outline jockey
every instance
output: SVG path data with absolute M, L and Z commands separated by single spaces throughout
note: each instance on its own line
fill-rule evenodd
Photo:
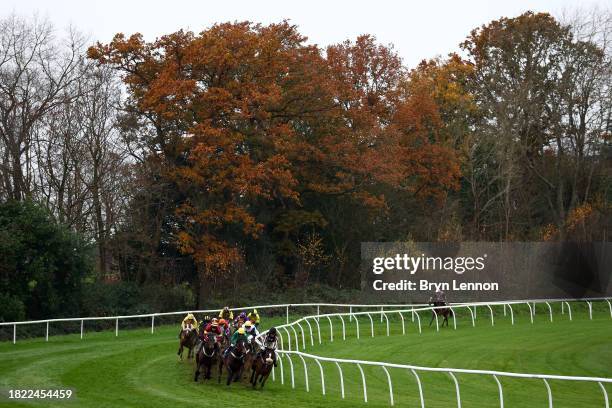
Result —
M 212 321 L 210 316 L 209 315 L 205 315 L 200 322 L 199 326 L 200 336 L 203 338 L 204 333 L 205 329 L 209 324 Z
M 226 306 L 220 311 L 218 318 L 223 319 L 230 321 L 234 319 L 233 312 L 228 308 L 230 307 Z
M 236 328 L 240 328 L 248 319 L 247 320 L 247 315 L 245 312 L 241 312 L 236 318 L 234 321 L 234 327 Z
M 239 328 L 232 336 L 230 342 L 230 346 L 233 347 L 239 342 L 237 341 L 243 340 L 248 343 L 248 339 L 244 328 Z
M 217 318 L 213 318 L 211 322 L 204 329 L 204 335 L 211 333 L 215 334 L 217 336 L 223 336 L 223 330 L 219 325 Z
M 260 317 L 256 309 L 252 309 L 254 310 L 248 314 L 247 317 L 255 326 L 256 327 L 258 327 L 260 323 Z
M 257 329 L 255 325 L 249 320 L 247 320 L 244 325 L 245 334 L 246 334 L 249 343 L 250 342 L 259 334 Z
M 275 327 L 271 327 L 267 333 L 263 343 L 263 348 L 258 352 L 257 357 L 261 356 L 264 352 L 264 350 L 273 350 L 273 361 L 275 368 L 277 365 L 277 353 L 276 351 L 278 343 L 277 334 L 277 330 Z
M 230 335 L 230 331 L 228 321 L 222 318 L 219 321 L 219 325 L 221 328 L 224 335 L 229 339 Z
M 245 331 L 245 329 L 241 327 L 232 335 L 230 342 L 230 346 L 225 350 L 224 355 L 225 356 L 232 351 L 238 342 L 242 340 L 246 343 L 248 340 Z
M 188 313 L 181 323 L 181 331 L 188 330 L 194 331 L 197 334 L 198 323 L 195 317 L 192 313 Z M 179 333 L 179 338 L 180 336 L 180 331 Z
M 433 296 L 429 298 L 429 304 L 438 305 L 446 305 L 447 303 L 445 292 L 439 289 L 437 289 Z

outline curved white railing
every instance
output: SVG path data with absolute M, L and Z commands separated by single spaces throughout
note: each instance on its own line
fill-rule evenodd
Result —
M 345 398 L 344 378 L 341 364 L 354 364 L 359 370 L 362 382 L 364 402 L 367 402 L 367 381 L 362 365 L 379 366 L 383 369 L 388 385 L 390 405 L 394 405 L 393 384 L 388 368 L 409 370 L 415 377 L 417 381 L 421 407 L 425 407 L 422 385 L 418 372 L 447 372 L 455 386 L 457 406 L 461 408 L 460 384 L 455 374 L 475 374 L 492 376 L 498 387 L 500 407 L 504 408 L 503 388 L 499 377 L 542 379 L 547 392 L 549 407 L 553 408 L 553 396 L 548 380 L 577 381 L 597 383 L 602 393 L 604 406 L 609 408 L 609 397 L 604 384 L 612 382 L 611 378 L 550 375 L 450 368 L 424 367 L 412 365 L 325 357 L 310 354 L 300 351 L 300 337 L 302 340 L 302 350 L 306 349 L 306 336 L 310 336 L 310 345 L 314 346 L 313 324 L 317 329 L 319 345 L 322 341 L 320 320 L 325 319 L 330 325 L 329 341 L 334 342 L 333 318 L 340 319 L 342 330 L 342 340 L 347 338 L 347 330 L 344 317 L 349 317 L 355 324 L 356 339 L 361 339 L 359 316 L 367 317 L 370 324 L 369 332 L 373 338 L 375 335 L 373 315 L 380 315 L 386 329 L 385 334 L 390 336 L 389 315 L 401 316 L 402 334 L 406 333 L 404 314 L 411 314 L 416 321 L 421 334 L 421 324 L 419 312 L 430 312 L 436 320 L 436 331 L 440 330 L 435 309 L 450 308 L 453 319 L 453 326 L 456 330 L 455 309 L 465 308 L 470 312 L 471 322 L 475 326 L 477 306 L 486 306 L 490 316 L 492 327 L 495 323 L 493 306 L 503 306 L 504 315 L 507 307 L 510 311 L 511 325 L 515 324 L 512 306 L 528 305 L 530 322 L 533 323 L 537 304 L 547 305 L 549 321 L 553 322 L 553 309 L 550 303 L 561 303 L 563 315 L 567 306 L 569 320 L 572 320 L 570 302 L 587 302 L 589 319 L 593 319 L 592 301 L 606 302 L 612 319 L 612 305 L 608 297 L 599 299 L 565 300 L 539 300 L 460 304 L 441 307 L 413 307 L 400 310 L 386 310 L 349 313 L 336 313 L 305 316 L 291 323 L 277 326 L 280 347 L 279 354 L 281 384 L 284 384 L 283 358 L 288 359 L 291 375 L 291 385 L 295 388 L 294 366 L 290 356 L 297 355 L 302 362 L 305 375 L 306 391 L 309 391 L 308 378 L 308 371 L 305 358 L 313 359 L 319 366 L 323 393 L 325 396 L 325 375 L 320 362 L 334 362 L 337 368 L 339 376 L 341 396 Z M 265 336 L 267 332 L 262 332 L 259 336 L 259 340 Z M 299 337 L 296 325 L 302 334 Z M 303 327 L 309 327 L 308 334 Z M 273 381 L 276 375 L 273 369 Z
M 23 325 L 46 324 L 45 341 L 49 340 L 50 323 L 73 322 L 80 322 L 80 338 L 84 337 L 86 321 L 100 321 L 115 320 L 115 336 L 119 335 L 119 324 L 120 320 L 151 318 L 151 333 L 155 332 L 155 318 L 163 316 L 178 316 L 190 313 L 218 313 L 220 308 L 214 309 L 191 310 L 171 312 L 152 313 L 136 315 L 104 316 L 93 317 L 63 318 L 10 322 L 0 322 L 0 326 L 13 326 L 13 345 L 17 340 L 17 326 Z M 289 324 L 290 309 L 311 308 L 316 307 L 318 316 L 322 307 L 328 307 L 348 309 L 349 321 L 352 321 L 353 309 L 361 309 L 368 308 L 379 309 L 383 312 L 399 308 L 427 306 L 424 304 L 348 304 L 326 303 L 301 303 L 295 304 L 288 303 L 282 304 L 248 306 L 229 308 L 233 311 L 237 311 L 257 309 L 261 310 L 272 309 L 285 309 L 286 323 Z M 612 316 L 612 304 L 609 298 L 599 297 L 597 298 L 569 299 L 542 299 L 513 301 L 518 304 L 550 302 L 565 302 L 568 306 L 569 317 L 572 317 L 568 302 L 573 301 L 583 301 L 587 302 L 598 301 L 604 301 L 608 302 L 611 318 Z M 481 306 L 492 305 L 496 303 L 476 302 L 470 304 L 473 309 L 469 308 L 472 318 L 472 323 L 474 326 L 476 307 Z M 450 303 L 454 307 L 460 307 L 466 303 Z M 510 307 L 511 318 L 514 322 L 513 311 Z M 564 313 L 564 304 L 562 303 L 562 313 Z M 383 320 L 383 315 L 381 315 L 381 323 Z M 504 305 L 504 316 L 506 311 Z M 420 315 L 416 317 L 420 320 Z
M 609 398 L 604 384 L 612 384 L 612 378 L 552 375 L 519 373 L 497 371 L 450 368 L 425 367 L 412 365 L 360 360 L 343 359 L 319 356 L 298 351 L 278 350 L 281 356 L 279 363 L 284 356 L 289 362 L 292 388 L 296 387 L 295 381 L 294 366 L 290 356 L 295 355 L 300 357 L 304 370 L 305 388 L 308 393 L 310 390 L 308 380 L 308 370 L 305 358 L 313 360 L 319 367 L 322 389 L 322 394 L 326 396 L 325 379 L 325 373 L 320 362 L 332 362 L 337 366 L 339 375 L 340 395 L 344 400 L 345 396 L 344 378 L 341 364 L 351 364 L 356 365 L 360 372 L 362 383 L 364 402 L 368 402 L 366 377 L 362 366 L 374 366 L 381 367 L 386 376 L 389 394 L 389 405 L 394 406 L 393 383 L 388 369 L 406 369 L 416 377 L 421 405 L 421 407 L 425 408 L 425 401 L 421 382 L 418 372 L 432 372 L 447 373 L 453 380 L 455 386 L 457 406 L 461 408 L 460 385 L 455 374 L 487 375 L 494 379 L 498 387 L 500 408 L 504 408 L 503 388 L 499 377 L 530 379 L 542 379 L 547 390 L 549 407 L 553 407 L 553 396 L 547 380 L 591 382 L 598 385 L 602 393 L 602 401 L 605 407 L 609 408 Z M 281 381 L 284 385 L 283 364 L 279 364 L 281 372 Z

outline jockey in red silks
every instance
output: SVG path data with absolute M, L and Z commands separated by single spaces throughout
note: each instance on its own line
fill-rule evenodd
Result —
M 219 325 L 218 320 L 214 317 L 211 322 L 204 329 L 204 335 L 211 333 L 215 334 L 217 336 L 217 340 L 220 342 L 223 335 L 224 335 L 223 330 Z

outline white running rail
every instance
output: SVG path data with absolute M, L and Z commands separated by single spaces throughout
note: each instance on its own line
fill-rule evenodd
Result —
M 155 318 L 163 316 L 180 316 L 189 313 L 218 313 L 221 308 L 212 309 L 154 313 L 135 315 L 106 316 L 90 317 L 64 318 L 10 322 L 0 322 L 0 326 L 13 326 L 13 344 L 17 343 L 17 327 L 21 325 L 34 325 L 38 324 L 45 325 L 45 340 L 49 342 L 49 331 L 51 323 L 72 322 L 80 322 L 80 337 L 84 339 L 85 329 L 85 322 L 115 320 L 115 336 L 119 336 L 120 320 L 151 318 L 151 333 L 155 333 Z M 425 304 L 347 304 L 325 303 L 304 303 L 292 304 L 284 304 L 262 305 L 229 308 L 233 311 L 237 311 L 257 309 L 261 310 L 274 309 L 285 309 L 286 323 L 289 324 L 290 310 L 316 307 L 318 316 L 322 307 L 349 309 L 349 321 L 353 320 L 353 309 L 379 309 L 378 313 L 390 312 L 399 308 L 412 308 L 426 306 Z M 600 298 L 566 299 L 543 299 L 515 301 L 511 304 L 521 304 L 549 302 L 562 302 L 562 313 L 564 313 L 564 303 L 568 306 L 570 321 L 572 317 L 568 302 L 579 302 L 607 301 L 612 318 L 612 304 L 609 298 L 600 297 Z M 468 308 L 472 316 L 472 324 L 474 325 L 476 307 L 500 303 L 475 302 L 470 304 L 474 310 Z M 452 303 L 453 308 L 460 307 L 466 303 Z M 514 321 L 512 309 L 510 307 L 510 312 Z M 417 320 L 421 317 L 416 313 Z M 384 315 L 381 314 L 381 322 Z M 416 315 L 412 314 L 413 320 Z
M 358 368 L 361 376 L 364 402 L 368 402 L 367 381 L 362 366 L 380 366 L 387 380 L 389 395 L 389 405 L 394 406 L 393 382 L 388 369 L 405 369 L 416 377 L 420 399 L 421 407 L 426 408 L 421 381 L 418 372 L 440 372 L 447 373 L 453 381 L 455 387 L 457 406 L 461 408 L 460 384 L 455 374 L 487 375 L 493 377 L 498 387 L 500 408 L 504 407 L 503 387 L 500 378 L 506 377 L 510 378 L 541 379 L 546 389 L 549 407 L 553 407 L 553 395 L 548 380 L 591 382 L 598 385 L 602 395 L 602 400 L 604 408 L 610 408 L 608 394 L 604 384 L 612 384 L 612 378 L 549 375 L 452 368 L 422 367 L 413 365 L 324 357 L 303 352 L 308 343 L 314 345 L 314 333 L 312 327 L 316 326 L 318 336 L 318 344 L 322 344 L 322 338 L 320 320 L 328 321 L 330 327 L 329 341 L 334 342 L 333 320 L 341 322 L 342 339 L 346 339 L 348 333 L 352 333 L 352 329 L 346 330 L 345 317 L 350 317 L 355 324 L 355 336 L 358 340 L 365 334 L 375 335 L 373 315 L 380 316 L 385 326 L 386 337 L 390 335 L 389 324 L 389 316 L 397 315 L 401 318 L 402 334 L 406 334 L 405 319 L 404 315 L 410 314 L 417 317 L 416 321 L 421 333 L 421 324 L 419 312 L 428 312 L 436 318 L 436 330 L 440 329 L 434 309 L 443 309 L 448 307 L 414 307 L 404 309 L 382 310 L 348 313 L 339 313 L 305 316 L 291 323 L 277 326 L 279 337 L 279 366 L 281 383 L 284 384 L 283 358 L 289 361 L 292 388 L 295 388 L 294 366 L 290 356 L 294 355 L 299 357 L 303 365 L 307 391 L 309 391 L 306 359 L 311 359 L 319 366 L 323 395 L 325 395 L 325 375 L 321 362 L 334 362 L 338 370 L 341 398 L 345 399 L 344 379 L 342 365 L 353 364 Z M 475 309 L 480 306 L 486 307 L 490 313 L 491 325 L 495 325 L 493 306 L 501 306 L 510 310 L 512 325 L 514 325 L 514 313 L 511 306 L 528 305 L 529 313 L 529 320 L 532 324 L 537 304 L 545 305 L 549 313 L 545 320 L 553 321 L 553 309 L 550 303 L 560 303 L 563 307 L 563 314 L 566 306 L 571 317 L 571 303 L 587 302 L 589 320 L 593 317 L 592 301 L 606 302 L 612 319 L 612 305 L 609 298 L 596 299 L 568 300 L 564 299 L 516 301 L 449 305 L 453 319 L 453 325 L 456 330 L 455 310 L 465 308 L 470 312 L 471 322 L 475 326 Z M 362 335 L 358 317 L 366 317 L 370 327 Z M 268 333 L 263 331 L 260 335 L 260 340 Z M 273 380 L 276 380 L 276 373 L 273 369 Z M 303 341 L 300 348 L 300 337 Z M 303 328 L 308 326 L 308 332 Z M 310 341 L 305 341 L 308 336 Z

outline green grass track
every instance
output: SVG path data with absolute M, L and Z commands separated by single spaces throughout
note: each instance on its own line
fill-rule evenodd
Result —
M 357 366 L 343 364 L 346 399 L 341 399 L 338 369 L 334 363 L 324 363 L 326 395 L 323 397 L 319 369 L 315 362 L 307 359 L 310 393 L 305 390 L 304 366 L 298 356 L 293 356 L 295 390 L 291 386 L 289 362 L 283 358 L 284 385 L 280 385 L 280 370 L 276 369 L 276 382 L 269 381 L 264 390 L 252 390 L 245 384 L 193 383 L 193 363 L 176 359 L 178 325 L 158 327 L 153 335 L 148 329 L 120 331 L 116 338 L 113 331 L 89 333 L 81 340 L 78 335 L 54 336 L 47 342 L 42 339 L 19 340 L 15 345 L 8 342 L 0 343 L 0 389 L 40 389 L 72 388 L 77 394 L 72 401 L 18 401 L 0 400 L 0 406 L 13 407 L 42 406 L 74 407 L 150 407 L 200 406 L 205 407 L 257 405 L 272 407 L 386 407 L 390 403 L 386 376 L 381 368 L 364 366 L 368 390 L 368 403 L 364 405 L 361 379 Z M 516 324 L 511 326 L 509 316 L 504 317 L 501 308 L 495 308 L 495 327 L 491 326 L 488 309 L 479 307 L 476 327 L 472 327 L 469 313 L 458 312 L 457 330 L 453 330 L 453 324 L 436 332 L 435 327 L 427 327 L 429 320 L 425 312 L 421 312 L 422 334 L 408 312 L 404 315 L 406 334 L 402 335 L 401 322 L 397 314 L 389 314 L 390 336 L 386 337 L 386 322 L 374 315 L 375 337 L 371 338 L 369 318 L 359 318 L 361 338 L 356 340 L 356 324 L 345 317 L 347 339 L 343 341 L 340 319 L 333 319 L 334 341 L 330 343 L 330 326 L 326 319 L 320 319 L 321 343 L 314 323 L 312 347 L 308 326 L 304 324 L 306 345 L 305 352 L 322 356 L 430 366 L 563 375 L 612 377 L 612 320 L 606 305 L 596 305 L 592 321 L 583 307 L 573 307 L 573 322 L 555 305 L 554 322 L 549 322 L 546 307 L 538 306 L 534 324 L 530 323 L 526 307 L 515 307 Z M 604 407 L 603 395 L 597 384 L 550 381 L 555 407 Z M 548 407 L 545 384 L 541 380 L 501 378 L 506 407 Z M 497 385 L 492 377 L 458 374 L 463 407 L 499 407 Z M 456 398 L 453 380 L 444 373 L 421 373 L 426 407 L 456 407 Z M 408 370 L 390 369 L 396 406 L 419 407 L 420 403 L 416 380 Z M 284 319 L 267 319 L 266 324 L 282 324 Z M 298 339 L 302 350 L 302 336 L 298 329 Z M 607 386 L 608 393 L 612 396 L 612 386 Z

